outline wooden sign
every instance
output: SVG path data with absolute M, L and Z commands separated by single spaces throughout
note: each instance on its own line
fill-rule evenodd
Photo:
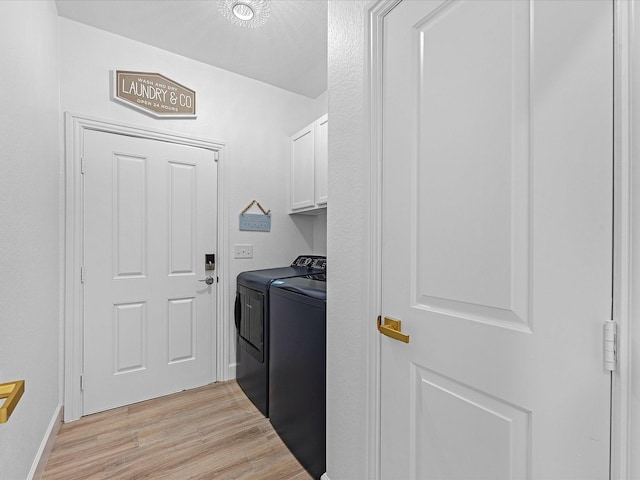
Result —
M 158 73 L 123 71 L 114 71 L 113 92 L 113 98 L 118 101 L 157 117 L 196 118 L 195 95 L 194 91 Z

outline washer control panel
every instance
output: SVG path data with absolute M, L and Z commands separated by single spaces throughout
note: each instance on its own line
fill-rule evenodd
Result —
M 326 270 L 326 257 L 322 256 L 306 255 L 301 255 L 296 258 L 290 266 L 297 267 L 305 267 L 309 268 Z

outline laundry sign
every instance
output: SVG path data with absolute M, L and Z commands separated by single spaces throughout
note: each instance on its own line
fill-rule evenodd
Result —
M 114 75 L 112 95 L 114 99 L 157 117 L 171 117 L 196 118 L 196 92 L 158 73 L 126 71 L 115 70 Z

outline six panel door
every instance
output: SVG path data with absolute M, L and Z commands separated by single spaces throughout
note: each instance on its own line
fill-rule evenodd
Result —
M 215 286 L 200 282 L 212 271 L 205 271 L 205 254 L 216 251 L 216 165 L 213 152 L 200 148 L 88 130 L 84 135 L 84 341 L 83 414 L 87 414 L 207 384 L 214 380 L 214 357 Z

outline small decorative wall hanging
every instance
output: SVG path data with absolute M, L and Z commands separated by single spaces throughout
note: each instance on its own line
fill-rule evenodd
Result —
M 270 210 L 265 211 L 265 209 L 255 199 L 250 203 L 249 203 L 241 213 L 239 217 L 239 229 L 245 231 L 262 231 L 269 232 L 271 227 L 271 221 Z M 255 203 L 262 212 L 262 214 L 252 214 L 246 213 Z

